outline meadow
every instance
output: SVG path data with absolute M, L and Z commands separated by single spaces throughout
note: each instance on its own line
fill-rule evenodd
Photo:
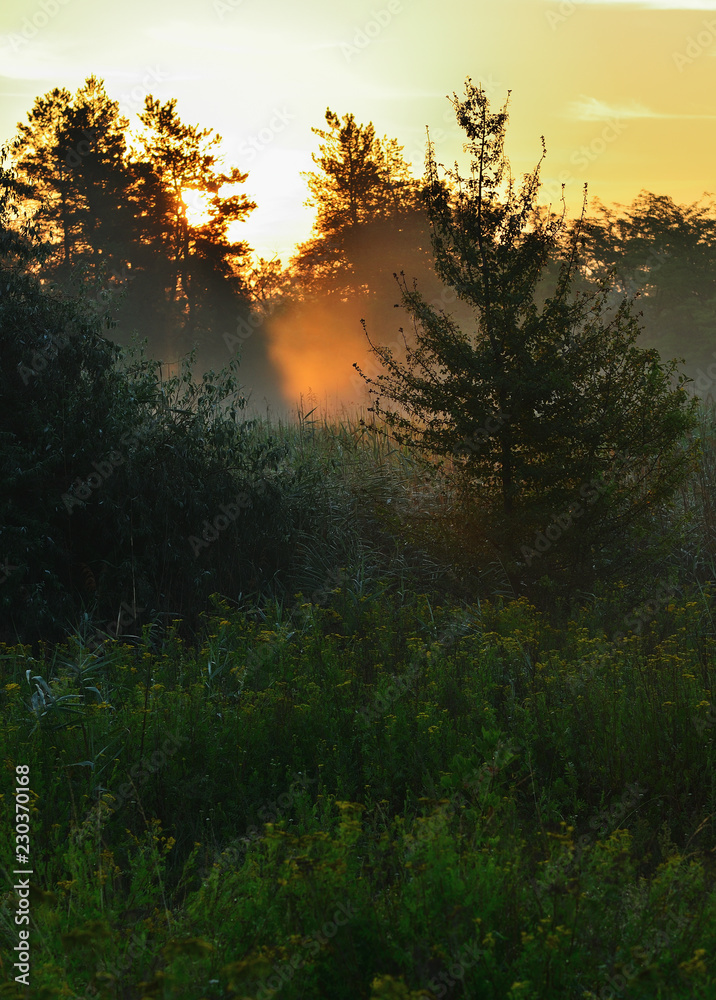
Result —
M 357 420 L 323 420 L 302 413 L 295 424 L 247 429 L 257 453 L 274 455 L 266 496 L 281 496 L 291 557 L 279 589 L 248 573 L 252 586 L 229 598 L 216 591 L 196 617 L 140 614 L 128 598 L 121 627 L 109 628 L 88 601 L 81 624 L 60 641 L 4 642 L 0 648 L 1 754 L 6 774 L 0 817 L 3 844 L 14 844 L 13 775 L 29 774 L 31 889 L 31 988 L 15 981 L 18 896 L 8 887 L 0 902 L 2 997 L 233 998 L 408 1000 L 433 997 L 544 1000 L 567 998 L 706 998 L 716 996 L 716 908 L 713 818 L 716 808 L 714 579 L 716 458 L 714 409 L 701 406 L 699 462 L 669 511 L 656 512 L 643 560 L 615 551 L 581 587 L 550 574 L 547 553 L 521 594 L 512 571 L 466 546 L 471 527 L 456 498 L 427 479 L 409 457 Z M 242 558 L 242 515 L 235 515 L 193 559 Z M 14 863 L 6 846 L 3 859 L 5 886 L 12 886 Z

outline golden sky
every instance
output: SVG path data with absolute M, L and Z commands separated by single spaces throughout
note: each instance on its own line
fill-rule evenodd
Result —
M 602 202 L 630 202 L 642 188 L 689 203 L 716 189 L 716 0 L 601 0 L 441 0 L 346 0 L 305 0 L 301 3 L 262 0 L 3 0 L 0 16 L 0 141 L 10 138 L 37 96 L 59 85 L 75 91 L 91 73 L 104 79 L 108 90 L 134 122 L 147 93 L 164 100 L 176 96 L 180 117 L 222 133 L 228 162 L 250 172 L 245 190 L 259 205 L 241 232 L 262 255 L 287 257 L 295 243 L 309 234 L 313 214 L 302 206 L 307 191 L 299 172 L 312 169 L 311 154 L 318 142 L 310 127 L 322 127 L 327 106 L 340 115 L 351 111 L 359 122 L 372 121 L 378 134 L 397 138 L 419 174 L 423 168 L 426 124 L 430 126 L 438 161 L 450 164 L 461 155 L 462 138 L 446 95 L 462 91 L 466 76 L 482 83 L 496 106 L 512 91 L 507 147 L 516 176 L 532 168 L 540 156 L 540 136 L 545 135 L 548 155 L 543 170 L 543 201 L 556 200 L 564 180 L 569 210 L 578 212 L 583 182 Z

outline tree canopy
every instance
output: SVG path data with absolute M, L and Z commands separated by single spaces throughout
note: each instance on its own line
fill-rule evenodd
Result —
M 118 103 L 109 99 L 102 82 L 91 76 L 74 96 L 67 90 L 56 88 L 36 100 L 24 123 L 20 122 L 13 149 L 15 166 L 26 202 L 34 204 L 40 232 L 57 252 L 58 276 L 67 277 L 73 265 L 80 260 L 97 263 L 100 255 L 118 259 L 125 254 L 133 232 L 135 176 L 128 163 L 126 132 L 130 122 L 119 114 Z
M 92 75 L 74 95 L 58 87 L 36 100 L 25 122 L 20 122 L 12 153 L 20 192 L 51 252 L 47 273 L 65 288 L 80 286 L 102 312 L 119 290 L 123 292 L 121 319 L 126 332 L 134 329 L 151 337 L 154 350 L 165 357 L 178 358 L 198 342 L 203 347 L 206 360 L 225 359 L 222 333 L 250 308 L 246 279 L 250 250 L 245 240 L 236 240 L 232 224 L 244 221 L 257 205 L 238 189 L 249 177 L 236 166 L 222 166 L 221 137 L 209 129 L 182 122 L 174 99 L 162 103 L 149 94 L 139 118 L 142 129 L 133 134 L 116 101 L 109 99 L 102 82 Z M 196 192 L 204 202 L 204 218 L 189 217 L 187 193 Z
M 351 113 L 340 117 L 328 108 L 325 116 L 328 129 L 312 128 L 322 141 L 318 154 L 311 154 L 319 170 L 304 174 L 310 195 L 306 205 L 316 210 L 312 237 L 301 246 L 293 260 L 293 267 L 305 285 L 326 289 L 350 286 L 354 289 L 370 281 L 375 282 L 385 269 L 378 260 L 389 255 L 396 261 L 406 254 L 417 224 L 421 223 L 420 183 L 413 177 L 397 140 L 377 137 L 372 123 L 358 124 Z M 365 247 L 378 251 L 369 262 Z M 393 262 L 389 274 L 398 269 Z
M 713 331 L 716 321 L 716 202 L 707 196 L 690 205 L 677 205 L 669 196 L 642 191 L 631 204 L 608 207 L 599 202 L 583 228 L 585 258 L 591 279 L 609 277 L 616 290 L 624 294 L 639 295 L 639 307 L 643 314 L 642 343 L 656 347 L 664 357 L 685 356 L 690 374 L 699 366 L 712 364 L 714 345 Z
M 529 550 L 535 532 L 563 514 L 573 525 L 578 567 L 592 557 L 594 545 L 647 522 L 652 510 L 670 499 L 691 455 L 680 443 L 693 424 L 693 404 L 688 404 L 683 378 L 675 379 L 675 364 L 662 364 L 657 351 L 636 348 L 639 326 L 628 298 L 613 306 L 608 283 L 587 294 L 573 291 L 579 260 L 579 229 L 573 230 L 564 256 L 565 217 L 539 211 L 537 200 L 542 159 L 517 187 L 504 151 L 508 104 L 493 112 L 484 91 L 467 80 L 464 99 L 453 98 L 457 121 L 466 133 L 470 160 L 468 176 L 448 170 L 449 189 L 441 179 L 431 146 L 428 157 L 429 208 L 436 272 L 475 313 L 471 330 L 462 328 L 448 315 L 429 306 L 417 289 L 401 281 L 402 302 L 414 322 L 414 339 L 406 342 L 406 360 L 371 342 L 384 370 L 376 379 L 365 378 L 375 396 L 373 411 L 387 422 L 398 442 L 428 454 L 460 485 L 468 503 L 479 508 L 485 536 L 503 551 Z M 537 305 L 537 288 L 555 257 L 561 260 L 557 276 L 542 306 Z

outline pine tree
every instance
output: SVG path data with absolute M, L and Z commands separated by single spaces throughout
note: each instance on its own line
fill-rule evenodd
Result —
M 74 96 L 66 89 L 55 89 L 36 100 L 26 123 L 18 123 L 18 133 L 13 149 L 16 171 L 24 187 L 25 199 L 35 204 L 37 222 L 46 239 L 58 249 L 58 274 L 66 276 L 79 261 L 89 262 L 96 269 L 113 258 L 118 265 L 127 258 L 127 244 L 131 243 L 134 217 L 133 194 L 135 179 L 128 164 L 126 135 L 128 120 L 119 114 L 118 103 L 108 98 L 102 81 L 90 76 Z
M 311 129 L 323 141 L 313 159 L 319 170 L 304 174 L 311 195 L 305 204 L 316 210 L 312 237 L 302 245 L 293 260 L 293 266 L 303 284 L 324 291 L 332 289 L 344 294 L 368 283 L 376 284 L 386 269 L 377 260 L 392 253 L 393 264 L 388 265 L 389 276 L 399 267 L 406 254 L 408 230 L 415 237 L 415 223 L 420 224 L 420 188 L 402 154 L 403 149 L 395 139 L 377 138 L 373 123 L 359 124 L 351 113 L 341 118 L 328 108 L 325 116 L 328 129 Z M 371 265 L 365 252 L 367 246 L 373 249 Z
M 372 410 L 389 425 L 397 441 L 430 456 L 460 489 L 466 510 L 478 511 L 483 535 L 501 550 L 529 564 L 532 540 L 557 518 L 572 541 L 559 549 L 580 567 L 592 558 L 593 550 L 633 528 L 645 528 L 653 511 L 669 501 L 690 460 L 693 449 L 681 444 L 693 425 L 695 402 L 688 403 L 683 378 L 674 379 L 676 363 L 662 364 L 657 352 L 637 349 L 638 323 L 627 298 L 612 308 L 607 282 L 590 295 L 574 294 L 572 287 L 579 263 L 579 228 L 573 231 L 564 256 L 565 217 L 538 209 L 540 163 L 516 187 L 504 149 L 508 105 L 492 113 L 485 92 L 467 80 L 464 101 L 455 95 L 453 105 L 471 156 L 469 176 L 448 170 L 449 187 L 439 176 L 432 146 L 428 148 L 429 210 L 436 272 L 474 312 L 473 329 L 461 329 L 451 317 L 428 306 L 417 289 L 402 281 L 402 302 L 415 324 L 415 341 L 406 342 L 406 361 L 370 342 L 384 370 L 376 379 L 366 378 L 376 399 Z M 541 284 L 555 259 L 562 258 L 557 278 L 545 300 Z
M 243 193 L 221 194 L 223 188 L 232 189 L 245 182 L 248 176 L 237 167 L 223 170 L 220 165 L 220 145 L 223 139 L 212 130 L 184 124 L 177 114 L 175 98 L 163 103 L 149 95 L 139 121 L 145 126 L 139 144 L 138 155 L 143 171 L 142 189 L 145 206 L 146 245 L 155 254 L 158 244 L 167 267 L 163 278 L 167 308 L 167 334 L 176 339 L 177 330 L 184 329 L 186 343 L 214 326 L 218 306 L 230 312 L 233 321 L 236 310 L 236 296 L 242 297 L 245 290 L 242 275 L 250 250 L 247 242 L 232 240 L 228 229 L 235 222 L 244 220 L 257 206 Z M 198 223 L 190 222 L 185 196 L 191 190 L 205 197 L 206 218 Z

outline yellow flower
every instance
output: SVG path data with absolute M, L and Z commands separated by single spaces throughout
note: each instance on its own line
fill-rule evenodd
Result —
M 679 968 L 682 969 L 685 974 L 689 975 L 697 972 L 703 974 L 707 973 L 707 968 L 703 958 L 706 953 L 706 949 L 696 949 L 693 958 L 686 962 L 680 963 Z

